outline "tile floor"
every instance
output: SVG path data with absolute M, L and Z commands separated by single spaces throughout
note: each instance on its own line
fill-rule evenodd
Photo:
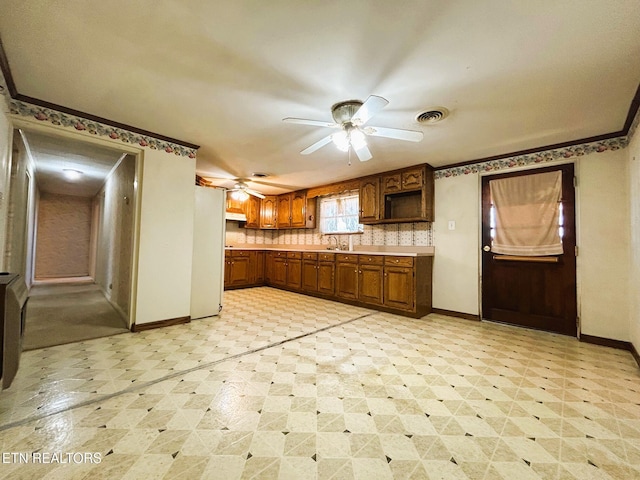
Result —
M 14 385 L 0 395 L 0 478 L 23 479 L 156 479 L 249 479 L 394 479 L 640 479 L 640 372 L 630 353 L 587 344 L 558 335 L 434 315 L 414 320 L 264 287 L 226 292 L 223 315 L 184 325 L 26 352 Z

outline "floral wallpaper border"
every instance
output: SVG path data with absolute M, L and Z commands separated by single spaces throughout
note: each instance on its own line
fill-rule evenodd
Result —
M 64 113 L 51 109 L 12 99 L 10 103 L 10 113 L 16 115 L 35 118 L 37 120 L 69 128 L 73 128 L 78 131 L 85 131 L 93 135 L 104 136 L 130 144 L 136 144 L 140 146 L 156 150 L 160 150 L 180 156 L 196 158 L 196 149 L 191 148 L 119 128 L 107 125 L 80 117 Z
M 435 179 L 492 171 L 543 163 L 559 160 L 582 156 L 590 154 L 616 150 L 624 148 L 628 145 L 628 136 L 622 136 L 616 138 L 590 143 L 582 144 L 566 147 L 510 157 L 467 165 L 454 167 L 436 171 L 434 175 Z M 637 126 L 638 115 L 636 116 L 636 125 Z

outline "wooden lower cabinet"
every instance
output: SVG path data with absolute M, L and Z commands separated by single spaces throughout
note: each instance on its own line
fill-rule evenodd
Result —
M 253 251 L 250 257 L 250 264 L 252 279 L 253 283 L 258 284 L 263 284 L 265 281 L 265 251 Z
M 406 256 L 372 255 L 349 253 L 324 253 L 292 251 L 227 251 L 225 258 L 225 288 L 239 288 L 243 286 L 267 285 L 301 292 L 393 312 L 419 318 L 431 312 L 433 256 Z
M 333 296 L 335 295 L 335 254 L 331 253 L 321 253 L 318 258 L 317 271 L 317 291 L 322 294 Z
M 302 289 L 302 261 L 300 257 L 300 252 L 289 252 L 286 263 L 286 283 L 287 287 L 295 289 Z
M 356 300 L 358 297 L 358 272 L 357 255 L 353 254 L 349 255 L 341 254 L 336 254 L 336 271 L 335 275 L 336 279 L 335 286 L 335 294 L 339 297 L 347 299 Z
M 358 272 L 359 276 L 358 281 L 359 285 L 358 294 L 358 300 L 371 304 L 382 304 L 384 300 L 383 289 L 384 270 L 383 263 L 384 257 L 380 256 L 376 257 L 369 257 L 370 259 L 375 258 L 375 263 L 368 262 L 361 256 L 359 264 L 359 268 Z
M 414 307 L 414 298 L 415 294 L 414 283 L 414 270 L 412 267 L 386 266 L 384 269 L 384 305 L 388 307 L 411 311 Z
M 247 286 L 251 284 L 251 272 L 249 252 L 231 252 L 231 255 L 225 257 L 225 287 L 232 287 Z
M 286 257 L 275 256 L 273 260 L 273 266 L 271 278 L 271 284 L 278 286 L 286 286 L 287 282 L 287 261 Z
M 262 285 L 265 283 L 265 251 L 229 250 L 225 252 L 224 273 L 224 288 L 237 288 Z
M 305 292 L 313 293 L 318 291 L 318 268 L 317 253 L 303 253 L 302 266 L 302 290 Z

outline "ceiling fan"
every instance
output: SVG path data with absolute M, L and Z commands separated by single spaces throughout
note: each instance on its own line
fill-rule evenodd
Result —
M 375 136 L 415 142 L 423 140 L 423 133 L 419 131 L 371 126 L 364 126 L 368 121 L 385 107 L 389 102 L 380 96 L 370 95 L 365 102 L 352 100 L 336 103 L 330 108 L 335 123 L 313 120 L 288 117 L 283 119 L 283 122 L 326 127 L 340 130 L 323 138 L 300 152 L 305 156 L 332 142 L 341 150 L 346 152 L 353 149 L 360 161 L 367 161 L 373 157 L 366 143 L 366 136 Z
M 235 199 L 243 201 L 247 199 L 249 195 L 251 195 L 261 199 L 265 199 L 265 195 L 253 189 L 249 188 L 245 180 L 238 178 L 232 181 L 236 182 L 235 183 L 233 188 L 227 190 L 233 193 L 231 194 Z M 231 180 L 226 178 L 206 177 L 200 177 L 207 185 L 212 185 L 214 182 L 211 180 Z

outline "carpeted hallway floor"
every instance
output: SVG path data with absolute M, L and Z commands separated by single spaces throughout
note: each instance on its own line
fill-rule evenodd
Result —
M 34 285 L 29 294 L 23 350 L 31 350 L 117 334 L 129 331 L 122 318 L 106 299 L 97 285 L 87 283 L 85 284 L 60 284 Z

